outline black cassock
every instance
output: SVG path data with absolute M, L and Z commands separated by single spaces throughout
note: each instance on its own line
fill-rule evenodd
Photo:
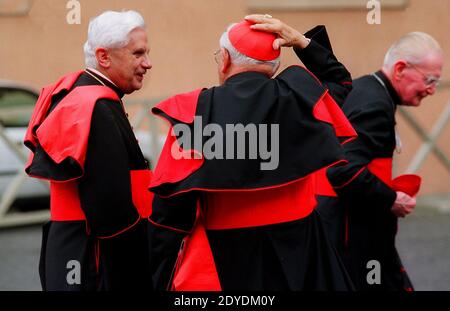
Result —
M 132 188 L 133 174 L 139 172 L 149 175 L 148 165 L 140 149 L 129 122 L 120 99 L 123 95 L 118 88 L 98 74 L 88 69 L 82 72 L 67 76 L 51 87 L 48 97 L 41 106 L 36 108 L 29 130 L 32 135 L 28 136 L 25 143 L 33 152 L 32 160 L 26 170 L 29 176 L 51 180 L 51 221 L 44 225 L 40 264 L 40 274 L 43 290 L 114 290 L 119 289 L 130 290 L 150 288 L 148 269 L 147 228 L 146 219 L 139 214 L 132 192 L 147 190 L 145 183 L 139 185 L 140 190 Z M 91 86 L 96 86 L 110 94 L 112 98 L 100 98 L 86 103 L 84 96 L 88 93 Z M 77 97 L 68 102 L 69 95 Z
M 335 244 L 343 256 L 344 261 L 357 289 L 368 290 L 413 290 L 412 285 L 398 255 L 395 245 L 395 238 L 397 230 L 397 217 L 391 212 L 391 208 L 396 198 L 396 193 L 388 184 L 392 173 L 391 160 L 396 146 L 395 127 L 395 115 L 396 107 L 401 101 L 389 81 L 380 70 L 379 71 L 371 75 L 364 76 L 354 81 L 352 91 L 348 96 L 342 109 L 358 133 L 358 138 L 344 145 L 346 156 L 349 161 L 348 165 L 341 167 L 328 169 L 328 176 L 339 197 L 339 203 L 328 210 L 333 211 L 333 215 L 324 213 L 327 208 L 321 208 L 321 212 L 330 219 L 332 225 L 328 227 Z M 368 263 L 372 260 L 378 261 L 381 274 L 381 285 L 373 281 L 367 281 L 367 276 L 375 266 Z M 383 165 L 373 165 L 377 163 Z
M 173 126 L 183 124 L 193 128 L 194 116 L 202 116 L 202 130 L 209 124 L 217 124 L 223 129 L 229 124 L 279 125 L 279 165 L 274 170 L 261 170 L 261 163 L 268 162 L 259 157 L 255 159 L 211 159 L 174 161 L 169 148 L 163 150 L 157 166 L 151 188 L 155 195 L 149 230 L 152 274 L 155 287 L 160 289 L 251 290 L 350 290 L 352 285 L 339 258 L 327 238 L 320 218 L 314 208 L 315 204 L 314 193 L 299 193 L 310 186 L 314 187 L 314 171 L 339 162 L 344 156 L 332 123 L 318 119 L 315 111 L 326 102 L 337 108 L 329 93 L 341 102 L 351 88 L 351 77 L 343 65 L 338 62 L 332 53 L 324 28 L 318 27 L 310 34 L 312 41 L 308 47 L 296 53 L 304 63 L 318 78 L 300 66 L 291 66 L 272 79 L 258 72 L 239 73 L 227 79 L 223 85 L 177 96 L 158 105 L 153 111 L 168 120 Z M 311 211 L 300 217 L 287 217 L 286 221 L 269 219 L 264 213 L 277 217 L 286 210 L 295 213 L 306 206 L 287 206 L 280 203 L 299 195 L 306 205 L 312 202 Z M 202 253 L 193 241 L 202 236 L 196 229 L 199 223 L 198 212 L 206 229 L 203 239 L 211 250 Z M 217 276 L 193 279 L 212 267 L 217 271 Z M 198 257 L 211 255 L 213 265 Z M 250 205 L 254 209 L 250 216 L 243 213 Z M 217 213 L 217 205 L 221 205 L 221 210 Z M 203 137 L 204 144 L 210 137 Z M 252 220 L 262 218 L 261 223 Z

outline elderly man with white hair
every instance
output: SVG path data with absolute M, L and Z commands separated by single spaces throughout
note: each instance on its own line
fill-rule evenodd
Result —
M 143 289 L 149 288 L 146 219 L 150 213 L 152 197 L 146 189 L 150 179 L 149 166 L 140 149 L 129 122 L 121 98 L 141 88 L 145 73 L 151 68 L 145 23 L 141 15 L 134 11 L 115 12 L 107 10 L 89 23 L 88 38 L 84 46 L 86 69 L 64 76 L 57 82 L 43 89 L 36 105 L 24 142 L 32 151 L 26 171 L 30 176 L 49 180 L 51 185 L 51 220 L 44 227 L 40 265 L 41 284 L 44 290 L 66 290 L 70 291 L 89 290 Z
M 345 263 L 357 289 L 366 290 L 414 290 L 412 285 L 398 255 L 395 245 L 398 217 L 404 217 L 411 213 L 416 204 L 415 195 L 418 190 L 418 176 L 403 176 L 402 186 L 397 178 L 392 180 L 392 158 L 395 149 L 400 147 L 400 141 L 395 129 L 395 113 L 398 105 L 411 106 L 419 106 L 424 98 L 435 93 L 440 78 L 443 65 L 443 52 L 437 42 L 430 35 L 420 32 L 413 32 L 405 35 L 392 45 L 386 54 L 381 71 L 355 79 L 352 90 L 343 106 L 343 110 L 358 133 L 358 138 L 344 146 L 349 164 L 343 167 L 329 169 L 327 175 L 337 194 L 339 207 L 323 206 L 320 210 L 324 218 L 328 218 L 330 235 L 343 256 Z M 405 182 L 408 177 L 408 188 Z

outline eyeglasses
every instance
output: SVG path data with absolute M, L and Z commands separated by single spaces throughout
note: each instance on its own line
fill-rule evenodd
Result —
M 221 51 L 220 49 L 219 49 L 215 51 L 213 55 L 214 55 L 214 59 L 217 64 L 219 64 L 219 55 Z
M 414 69 L 418 72 L 423 76 L 423 80 L 426 86 L 429 87 L 433 86 L 437 87 L 439 84 L 440 80 L 441 79 L 432 75 L 427 75 L 421 71 L 421 70 L 411 63 L 408 62 L 408 65 Z

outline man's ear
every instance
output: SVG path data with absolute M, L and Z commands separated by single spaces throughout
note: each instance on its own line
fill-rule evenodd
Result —
M 404 73 L 404 71 L 407 67 L 407 62 L 403 60 L 399 60 L 394 64 L 393 69 L 393 75 L 394 79 L 399 80 L 403 77 Z
M 96 49 L 95 54 L 98 64 L 101 68 L 105 68 L 106 69 L 110 67 L 111 63 L 111 61 L 109 53 L 105 48 L 101 48 L 101 47 Z
M 221 68 L 220 69 L 222 73 L 226 73 L 231 65 L 231 58 L 228 50 L 224 48 L 220 48 L 222 49 L 221 54 L 222 60 L 221 64 Z

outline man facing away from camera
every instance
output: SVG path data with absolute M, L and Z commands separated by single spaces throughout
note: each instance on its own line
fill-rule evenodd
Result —
M 338 136 L 355 136 L 354 131 L 333 98 L 343 101 L 351 88 L 351 76 L 345 68 L 334 56 L 324 26 L 317 27 L 303 35 L 291 27 L 268 15 L 251 15 L 244 21 L 230 26 L 220 39 L 220 48 L 215 54 L 220 85 L 174 96 L 157 105 L 152 111 L 170 122 L 171 128 L 153 176 L 150 188 L 155 194 L 149 230 L 152 278 L 156 289 L 187 290 L 349 290 L 352 285 L 336 253 L 330 244 L 315 209 L 315 171 L 342 162 L 343 154 Z M 292 47 L 308 69 L 295 65 L 274 76 L 278 68 L 281 47 Z

